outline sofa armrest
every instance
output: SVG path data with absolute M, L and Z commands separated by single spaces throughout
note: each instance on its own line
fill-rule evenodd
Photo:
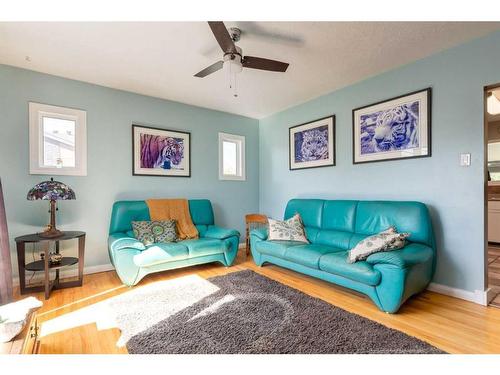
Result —
M 250 233 L 250 236 L 254 236 L 259 239 L 262 240 L 266 240 L 268 236 L 268 229 L 265 227 L 259 227 L 261 228 L 257 228 L 253 229 Z
M 238 236 L 239 238 L 240 234 L 237 230 L 233 229 L 222 228 L 214 225 L 210 225 L 204 235 L 204 237 L 209 238 L 223 240 L 233 236 Z
M 115 251 L 127 248 L 130 249 L 134 249 L 142 251 L 146 249 L 145 245 L 134 237 L 131 237 L 125 233 L 121 232 L 117 232 L 109 235 L 108 240 L 108 245 L 110 249 Z
M 411 243 L 401 249 L 387 252 L 380 252 L 370 255 L 365 261 L 373 265 L 380 264 L 388 264 L 404 268 L 426 262 L 434 256 L 434 251 L 429 247 L 425 245 L 416 243 Z

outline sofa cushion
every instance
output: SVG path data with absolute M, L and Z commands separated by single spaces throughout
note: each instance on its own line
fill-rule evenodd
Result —
M 280 258 L 284 258 L 285 253 L 288 248 L 294 246 L 304 245 L 304 242 L 290 241 L 260 241 L 255 244 L 256 250 L 261 253 L 264 254 L 275 256 Z
M 134 237 L 141 242 L 146 246 L 152 245 L 155 241 L 154 235 L 151 229 L 151 221 L 132 221 L 132 225 Z
M 284 219 L 288 219 L 298 213 L 300 214 L 302 221 L 305 227 L 310 227 L 321 228 L 321 222 L 324 200 L 318 199 L 293 199 L 288 202 L 285 210 Z
M 353 232 L 355 224 L 355 213 L 358 202 L 349 200 L 325 200 L 322 215 L 322 223 L 321 228 L 324 229 L 345 232 Z
M 224 241 L 216 239 L 204 238 L 194 239 L 178 242 L 187 247 L 189 252 L 189 257 L 195 257 L 216 254 L 222 253 L 228 250 L 229 244 Z
M 133 261 L 137 266 L 142 267 L 146 267 L 161 263 L 175 261 L 185 259 L 189 256 L 188 248 L 180 243 L 156 243 L 149 246 L 143 251 L 138 254 L 134 255 Z
M 150 219 L 149 210 L 144 200 L 141 201 L 118 201 L 113 204 L 113 206 L 109 231 L 110 234 L 118 232 L 126 232 L 132 229 L 131 221 L 149 221 Z
M 335 230 L 321 229 L 318 233 L 313 242 L 313 243 L 318 244 L 331 246 L 345 250 L 351 249 L 349 246 L 352 235 L 352 232 L 347 232 Z
M 133 229 L 134 237 L 145 244 L 146 246 L 155 243 L 162 243 L 177 242 L 176 220 L 160 220 L 158 221 L 133 221 L 132 224 Z
M 208 225 L 197 224 L 195 226 L 198 231 L 199 235 L 199 237 L 205 237 L 205 234 L 208 229 Z
M 198 225 L 214 225 L 214 216 L 212 206 L 210 200 L 204 199 L 190 199 L 189 202 L 189 209 L 191 217 L 193 224 Z
M 374 269 L 371 264 L 364 261 L 357 262 L 353 264 L 347 263 L 347 251 L 340 251 L 342 252 L 329 253 L 321 257 L 319 261 L 319 269 L 334 274 L 345 277 L 349 279 L 373 286 L 378 285 L 380 282 L 381 276 L 379 271 Z
M 399 232 L 406 232 L 410 233 L 409 242 L 418 242 L 433 247 L 434 237 L 433 239 L 432 225 L 427 208 L 424 204 L 419 202 L 375 201 L 359 201 L 356 213 L 355 233 L 371 235 L 381 232 L 390 226 L 395 226 Z
M 397 233 L 394 227 L 391 227 L 386 230 L 375 235 L 369 237 L 361 241 L 352 249 L 348 253 L 348 263 L 354 263 L 360 260 L 364 260 L 372 254 L 379 252 L 397 250 L 404 247 L 406 239 L 410 234 L 408 233 Z
M 342 251 L 343 250 L 330 246 L 325 245 L 321 245 L 307 244 L 309 245 L 294 246 L 288 247 L 285 252 L 284 257 L 287 260 L 312 268 L 317 269 L 319 268 L 319 259 L 325 254 L 329 253 Z
M 310 243 L 309 242 L 305 234 L 303 225 L 299 214 L 295 214 L 294 216 L 286 220 L 282 221 L 268 218 L 269 227 L 269 231 L 268 236 L 269 240 L 280 240 L 297 241 L 306 243 Z
M 238 236 L 238 238 L 240 234 L 237 230 L 233 229 L 224 228 L 213 225 L 210 225 L 204 235 L 204 237 L 215 239 L 224 240 L 231 237 Z

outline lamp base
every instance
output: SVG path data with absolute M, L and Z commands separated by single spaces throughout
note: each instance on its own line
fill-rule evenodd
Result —
M 54 228 L 52 228 L 50 229 L 45 231 L 38 234 L 40 237 L 47 238 L 55 238 L 63 236 L 64 234 L 63 232 Z
M 56 207 L 56 201 L 52 199 L 50 202 L 50 224 L 45 228 L 47 229 L 43 232 L 39 233 L 39 236 L 43 238 L 55 238 L 63 236 L 63 232 L 57 229 L 56 227 L 56 223 L 55 216 L 57 208 Z

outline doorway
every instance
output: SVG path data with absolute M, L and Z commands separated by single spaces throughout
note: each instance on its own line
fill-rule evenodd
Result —
M 485 160 L 486 164 L 485 173 L 485 200 L 486 212 L 485 219 L 486 237 L 487 241 L 486 245 L 485 280 L 490 292 L 489 295 L 490 305 L 496 307 L 500 308 L 500 84 L 485 87 L 484 96 L 485 146 Z

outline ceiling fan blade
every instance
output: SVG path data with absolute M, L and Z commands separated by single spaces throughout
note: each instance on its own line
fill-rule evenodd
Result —
M 279 61 L 262 58 L 250 56 L 245 56 L 242 62 L 243 67 L 270 71 L 281 72 L 285 72 L 290 64 L 282 62 Z
M 223 61 L 219 61 L 202 70 L 193 76 L 197 77 L 202 78 L 219 70 L 223 68 Z
M 216 39 L 224 53 L 237 53 L 236 47 L 226 27 L 223 22 L 219 21 L 207 21 Z

